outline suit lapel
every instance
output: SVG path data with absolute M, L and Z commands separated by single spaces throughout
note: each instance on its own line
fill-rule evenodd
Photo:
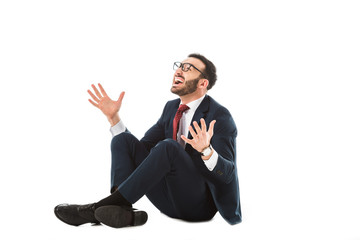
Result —
M 200 119 L 203 118 L 204 118 L 206 122 L 206 116 L 209 110 L 209 106 L 210 98 L 207 94 L 195 112 L 191 122 L 191 125 L 194 129 L 193 122 L 195 121 L 199 123 L 200 125 Z M 188 137 L 188 138 L 192 138 L 191 134 L 189 132 Z
M 180 105 L 181 100 L 179 99 L 178 98 L 175 102 L 174 106 L 171 110 L 171 119 L 175 119 L 174 118 L 178 109 Z M 171 125 L 172 127 L 172 123 L 171 121 Z

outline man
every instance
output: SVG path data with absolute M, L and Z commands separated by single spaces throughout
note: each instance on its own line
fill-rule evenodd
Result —
M 110 123 L 113 137 L 111 144 L 112 161 L 111 170 L 111 195 L 96 203 L 84 205 L 76 205 L 62 204 L 55 207 L 55 215 L 62 221 L 68 224 L 77 226 L 86 223 L 100 223 L 117 228 L 144 224 L 147 220 L 146 212 L 133 210 L 132 205 L 144 195 L 163 213 L 170 217 L 191 221 L 202 221 L 211 220 L 218 210 L 223 218 L 230 224 L 241 223 L 241 216 L 239 190 L 236 163 L 236 143 L 237 129 L 229 111 L 207 95 L 207 91 L 212 88 L 217 79 L 215 65 L 201 54 L 191 54 L 182 62 L 174 62 L 174 68 L 175 72 L 172 83 L 171 92 L 179 96 L 179 99 L 169 101 L 165 106 L 162 114 L 157 123 L 148 130 L 140 141 L 135 138 L 124 125 L 118 113 L 125 93 L 123 91 L 116 102 L 110 99 L 100 84 L 96 87 L 92 85 L 94 93 L 88 90 L 91 96 L 90 103 L 101 110 L 105 115 Z

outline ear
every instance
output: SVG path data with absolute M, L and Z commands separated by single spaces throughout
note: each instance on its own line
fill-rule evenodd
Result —
M 208 80 L 204 78 L 205 79 L 200 79 L 199 83 L 199 87 L 201 87 L 207 89 L 208 85 L 209 85 L 209 81 Z

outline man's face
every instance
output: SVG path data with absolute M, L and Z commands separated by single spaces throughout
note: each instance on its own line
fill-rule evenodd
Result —
M 182 96 L 193 93 L 197 90 L 199 80 L 203 78 L 202 74 L 194 68 L 190 66 L 190 69 L 186 72 L 181 69 L 183 68 L 178 68 L 175 72 L 173 79 L 171 90 L 171 92 L 178 95 L 178 96 Z M 190 63 L 192 64 L 201 71 L 204 72 L 205 70 L 205 64 L 198 59 L 196 58 L 188 58 L 181 63 Z

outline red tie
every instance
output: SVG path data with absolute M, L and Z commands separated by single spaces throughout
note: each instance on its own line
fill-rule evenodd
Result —
M 173 121 L 173 138 L 176 142 L 177 140 L 177 134 L 179 127 L 179 122 L 183 114 L 183 112 L 184 112 L 190 108 L 186 105 L 185 104 L 181 104 L 178 109 L 176 113 L 175 117 Z

